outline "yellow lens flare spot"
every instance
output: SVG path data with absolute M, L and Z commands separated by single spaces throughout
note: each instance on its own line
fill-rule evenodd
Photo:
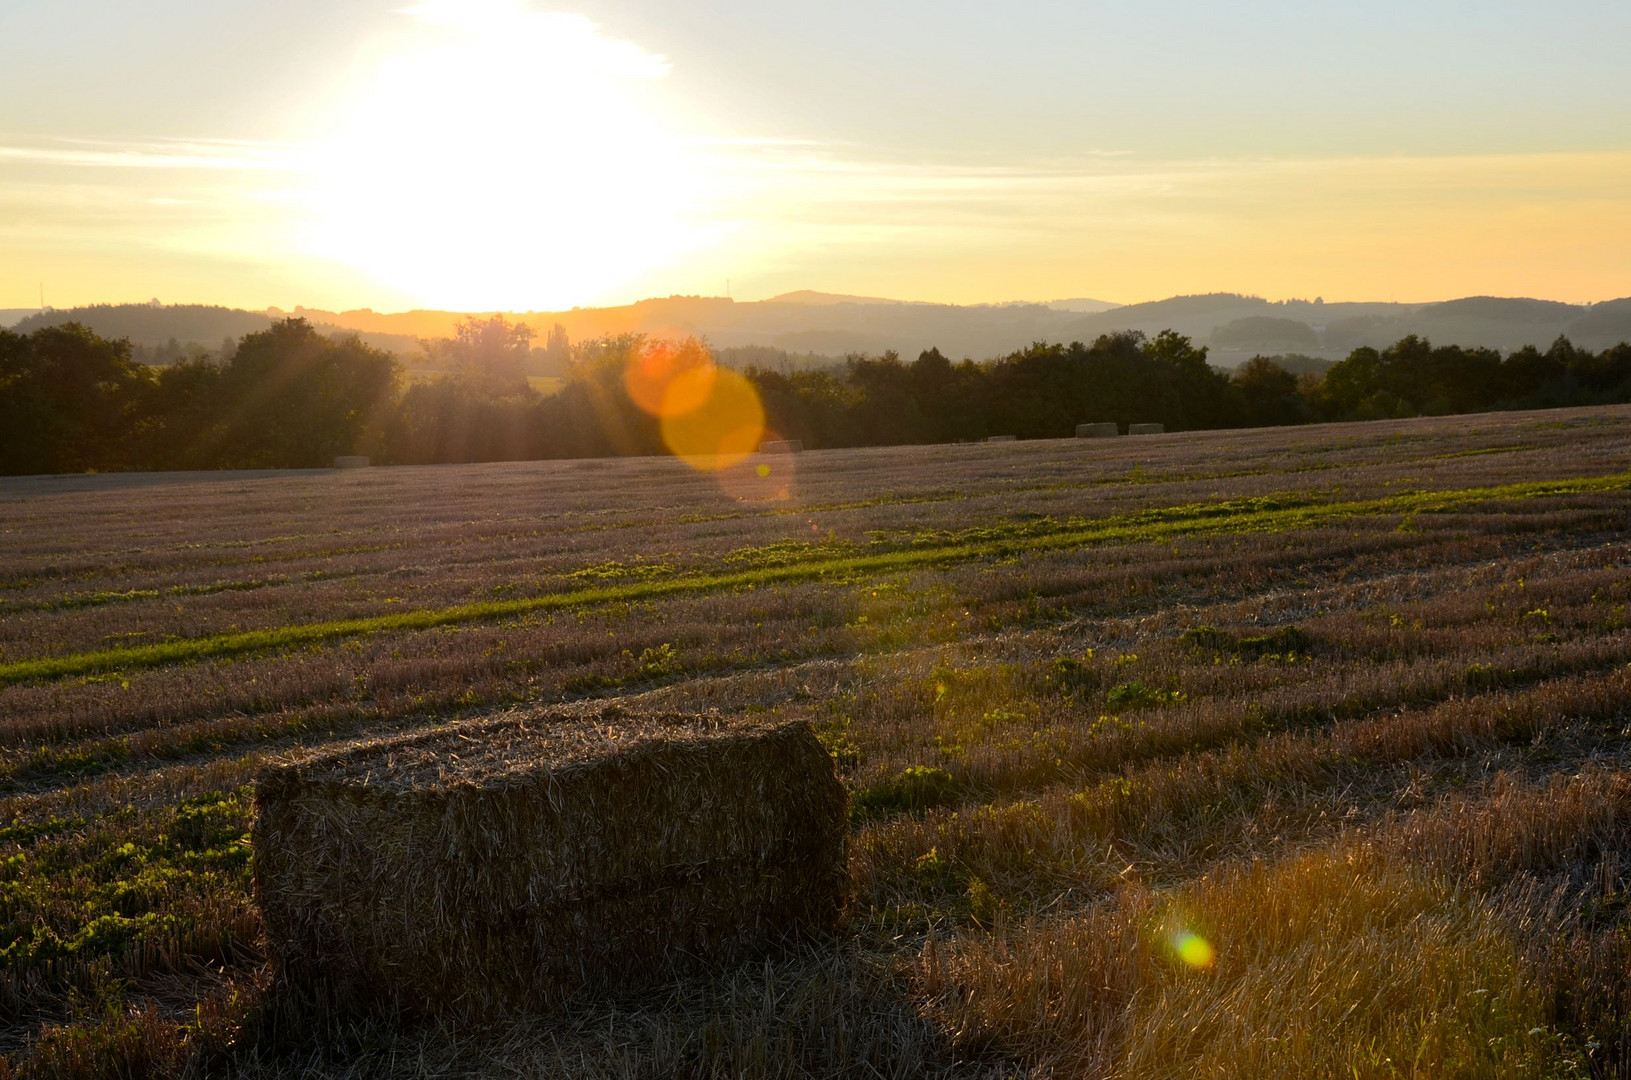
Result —
M 1171 945 L 1178 956 L 1184 963 L 1195 969 L 1206 969 L 1212 966 L 1216 957 L 1215 949 L 1206 939 L 1192 932 L 1183 931 L 1173 935 L 1170 940 Z
M 787 502 L 793 497 L 794 468 L 792 461 L 771 463 L 749 459 L 740 462 L 716 472 L 718 483 L 728 495 L 745 502 Z
M 716 472 L 717 481 L 725 492 L 738 500 L 748 502 L 789 502 L 794 494 L 794 482 L 797 470 L 797 460 L 794 455 L 773 452 L 767 457 L 763 449 L 764 442 L 777 443 L 781 437 L 771 429 L 762 432 L 760 451 L 750 460 L 744 460 Z
M 700 471 L 717 472 L 742 462 L 757 450 L 765 432 L 765 413 L 757 391 L 747 379 L 731 369 L 713 369 L 706 396 L 694 407 L 683 411 L 669 406 L 679 398 L 689 399 L 694 392 L 692 384 L 684 379 L 671 393 L 659 414 L 662 437 L 669 451 Z

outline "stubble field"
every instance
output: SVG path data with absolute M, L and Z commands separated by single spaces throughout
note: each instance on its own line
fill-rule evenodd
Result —
M 1631 407 L 1152 437 L 823 452 L 762 458 L 719 478 L 661 458 L 296 473 L 0 480 L 0 1048 L 4 1075 L 85 1076 L 235 1070 L 258 1074 L 670 1076 L 1631 1076 L 1631 774 Z M 256 1041 L 267 974 L 250 882 L 251 777 L 267 754 L 527 705 L 592 698 L 663 709 L 748 710 L 811 720 L 851 790 L 853 915 L 845 938 L 646 995 L 474 1031 L 359 1027 L 314 1043 Z

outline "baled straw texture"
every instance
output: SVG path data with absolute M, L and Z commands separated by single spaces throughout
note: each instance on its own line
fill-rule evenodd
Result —
M 760 723 L 749 719 L 560 709 L 519 713 L 388 738 L 273 764 L 258 777 L 254 878 L 276 972 L 285 988 L 340 1002 L 469 1015 L 555 1005 L 581 991 L 618 993 L 749 955 L 778 939 L 836 928 L 845 904 L 846 799 L 829 756 L 805 722 Z

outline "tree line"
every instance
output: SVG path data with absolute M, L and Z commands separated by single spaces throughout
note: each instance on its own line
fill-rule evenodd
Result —
M 405 382 L 398 359 L 353 337 L 328 337 L 297 317 L 244 336 L 218 356 L 188 356 L 161 368 L 138 363 L 128 340 L 106 340 L 76 323 L 0 334 L 0 473 L 11 475 L 77 471 L 324 467 L 343 454 L 365 454 L 378 463 L 418 464 L 664 453 L 658 422 L 630 400 L 622 378 L 627 365 L 652 343 L 637 333 L 576 343 L 551 339 L 548 347 L 570 357 L 563 386 L 547 395 L 533 389 L 525 375 L 533 331 L 496 317 L 466 320 L 452 338 L 424 343 L 446 374 L 428 381 Z M 1151 338 L 1133 331 L 1102 336 L 1090 343 L 1037 344 L 988 362 L 952 361 L 933 348 L 907 362 L 896 355 L 852 356 L 831 368 L 779 371 L 749 366 L 744 373 L 761 395 L 770 437 L 800 439 L 809 448 L 950 442 L 991 436 L 1066 437 L 1082 422 L 1161 423 L 1176 431 L 1631 401 L 1631 343 L 1592 353 L 1560 338 L 1544 351 L 1531 346 L 1508 354 L 1406 338 L 1385 349 L 1359 348 L 1321 374 L 1286 358 L 1257 357 L 1230 374 L 1208 365 L 1205 348 L 1170 330 Z

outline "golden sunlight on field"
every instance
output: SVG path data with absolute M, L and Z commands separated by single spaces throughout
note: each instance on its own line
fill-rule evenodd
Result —
M 225 1062 L 247 1076 L 419 1077 L 453 1075 L 1030 1078 L 1317 1077 L 1624 1077 L 1631 1072 L 1631 779 L 1631 541 L 1631 410 L 1622 406 L 1278 429 L 757 454 L 715 472 L 666 457 L 275 473 L 139 474 L 6 479 L 0 503 L 0 944 L 0 1076 L 173 1075 Z M 847 927 L 829 937 L 547 1014 L 483 1014 L 480 1026 L 281 1026 L 268 953 L 282 924 L 250 885 L 258 861 L 303 873 L 255 814 L 257 771 L 295 751 L 400 755 L 457 742 L 461 785 L 504 756 L 492 731 L 565 733 L 580 709 L 596 739 L 611 708 L 628 715 L 717 715 L 742 730 L 799 730 L 845 790 Z M 476 903 L 372 941 L 382 951 L 483 922 Z M 652 391 L 646 401 L 746 412 L 716 381 L 710 394 Z M 705 371 L 697 355 L 648 357 L 631 381 Z M 435 961 L 400 978 L 440 994 Z M 401 866 L 437 862 L 402 839 Z M 475 862 L 496 891 L 500 862 Z

